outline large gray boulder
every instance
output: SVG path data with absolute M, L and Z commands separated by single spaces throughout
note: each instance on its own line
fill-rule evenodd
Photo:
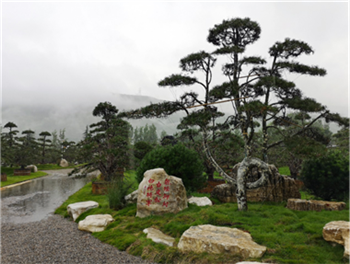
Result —
M 269 167 L 272 175 L 268 175 L 268 181 L 265 186 L 254 189 L 247 189 L 247 201 L 254 202 L 261 202 L 265 201 L 278 202 L 286 201 L 290 198 L 299 198 L 301 197 L 298 186 L 294 179 L 288 176 L 280 175 L 277 168 L 273 165 L 269 165 Z M 221 184 L 214 188 L 211 194 L 212 197 L 216 197 L 218 199 L 222 202 L 237 202 L 236 195 L 236 188 L 234 185 L 226 184 Z M 252 170 L 252 172 L 248 174 L 248 182 L 254 182 L 260 178 L 260 173 L 256 170 Z M 236 178 L 238 168 L 240 164 L 240 162 L 233 167 L 232 174 L 233 178 Z
M 252 258 L 261 258 L 266 251 L 266 247 L 257 244 L 253 240 L 250 234 L 236 228 L 220 227 L 209 225 L 200 225 L 198 226 L 193 226 L 184 232 L 180 239 L 178 246 L 179 250 L 183 252 L 207 253 L 214 254 L 229 253 L 233 255 L 240 255 L 243 259 Z
M 152 215 L 162 215 L 166 213 L 177 213 L 188 207 L 187 202 L 186 190 L 183 184 L 182 179 L 174 176 L 170 176 L 161 168 L 156 168 L 158 169 L 149 170 L 144 173 L 144 177 L 141 183 L 139 184 L 137 202 L 137 212 L 136 216 L 141 218 L 146 217 Z

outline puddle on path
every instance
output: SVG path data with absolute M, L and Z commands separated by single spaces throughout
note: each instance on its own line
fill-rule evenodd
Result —
M 54 212 L 56 208 L 60 206 L 68 197 L 83 187 L 88 182 L 90 178 L 74 179 L 67 176 L 67 174 L 54 173 L 53 175 L 42 178 L 39 178 L 23 184 L 9 188 L 3 189 L 1 192 L 1 223 L 22 223 L 38 221 L 44 219 Z

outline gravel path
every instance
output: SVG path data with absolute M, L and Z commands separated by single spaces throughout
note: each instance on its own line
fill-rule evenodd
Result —
M 150 263 L 139 258 L 120 251 L 116 247 L 103 243 L 87 232 L 78 230 L 76 223 L 59 215 L 51 215 L 41 221 L 17 224 L 1 222 L 1 264 L 26 263 L 40 264 L 59 263 L 77 263 L 86 264 L 91 263 L 95 264 L 106 263 Z M 66 173 L 70 170 L 59 170 L 57 171 L 46 171 L 52 175 Z M 1 212 L 6 214 L 6 209 Z M 5 207 L 3 203 L 0 206 Z
M 54 215 L 42 221 L 22 224 L 1 224 L 1 263 L 31 263 L 35 264 L 62 263 L 92 263 L 96 264 L 103 263 L 150 263 L 139 258 L 120 251 L 116 248 L 110 245 L 106 244 L 95 238 L 89 233 L 78 230 L 77 223 L 66 219 L 59 215 Z

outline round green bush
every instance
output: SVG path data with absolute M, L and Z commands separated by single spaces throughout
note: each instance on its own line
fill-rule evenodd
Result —
M 301 178 L 304 182 L 305 187 L 311 191 L 315 195 L 325 200 L 331 201 L 331 199 L 340 200 L 344 200 L 348 199 L 349 193 L 349 160 L 345 157 L 338 151 L 329 151 L 324 155 L 318 158 L 314 159 L 310 159 L 303 162 L 301 173 Z
M 204 183 L 206 182 L 206 178 L 203 174 L 203 163 L 200 157 L 196 151 L 188 149 L 183 144 L 177 144 L 173 146 L 159 147 L 149 152 L 142 160 L 140 165 L 137 170 L 137 178 L 138 182 L 141 182 L 143 178 L 144 172 L 151 169 L 159 168 L 163 168 L 167 174 L 181 178 L 187 191 L 195 191 L 203 187 Z

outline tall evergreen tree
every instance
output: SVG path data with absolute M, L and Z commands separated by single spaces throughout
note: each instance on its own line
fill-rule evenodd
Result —
M 91 130 L 88 139 L 82 147 L 85 153 L 91 153 L 88 160 L 86 164 L 74 170 L 71 174 L 72 174 L 82 169 L 85 175 L 88 173 L 97 169 L 100 170 L 106 181 L 111 181 L 123 177 L 118 172 L 128 166 L 130 153 L 129 152 L 129 133 L 130 125 L 125 121 L 117 117 L 118 110 L 115 106 L 108 102 L 100 103 L 93 109 L 93 116 L 101 117 L 102 120 L 96 123 L 90 125 Z
M 207 158 L 223 178 L 232 184 L 238 185 L 236 193 L 239 210 L 247 210 L 246 195 L 246 189 L 259 187 L 266 183 L 266 176 L 270 171 L 267 163 L 268 157 L 268 150 L 283 143 L 285 139 L 274 142 L 268 140 L 268 130 L 274 129 L 278 130 L 282 123 L 288 122 L 287 110 L 295 110 L 307 113 L 317 113 L 318 115 L 305 126 L 295 130 L 289 138 L 293 138 L 312 132 L 311 126 L 318 120 L 324 118 L 326 122 L 333 121 L 345 126 L 349 125 L 349 120 L 329 112 L 326 107 L 318 103 L 313 99 L 303 97 L 301 92 L 294 83 L 286 80 L 282 77 L 284 73 L 294 73 L 313 76 L 324 76 L 327 71 L 316 66 L 308 66 L 292 60 L 302 55 L 307 55 L 313 53 L 312 48 L 305 42 L 289 39 L 274 44 L 269 51 L 272 62 L 270 66 L 266 66 L 266 60 L 257 56 L 245 56 L 246 48 L 257 41 L 260 37 L 261 29 L 258 23 L 247 18 L 236 18 L 225 21 L 209 30 L 208 41 L 218 48 L 211 54 L 199 52 L 194 56 L 190 55 L 179 62 L 182 69 L 191 73 L 204 68 L 206 82 L 199 82 L 196 77 L 190 77 L 186 75 L 173 75 L 164 79 L 158 85 L 165 86 L 172 86 L 200 84 L 206 89 L 205 101 L 198 100 L 198 95 L 191 92 L 184 95 L 177 101 L 154 104 L 122 115 L 133 118 L 150 117 L 165 117 L 179 110 L 183 110 L 188 114 L 181 122 L 179 128 L 187 129 L 195 125 L 199 126 L 203 135 L 203 145 Z M 237 179 L 232 179 L 218 164 L 213 156 L 208 143 L 208 138 L 211 130 L 219 129 L 224 130 L 229 128 L 233 130 L 240 129 L 244 142 L 244 157 L 237 174 Z M 205 64 L 205 59 L 225 55 L 230 60 L 222 66 L 222 70 L 228 81 L 211 89 L 209 87 L 211 79 L 211 63 Z M 233 114 L 228 116 L 223 124 L 212 126 L 210 121 L 222 116 L 212 104 L 231 100 L 233 108 Z M 263 136 L 262 146 L 263 161 L 253 156 L 253 150 L 252 146 L 255 130 L 261 122 Z M 253 167 L 258 167 L 262 176 L 257 182 L 247 182 L 247 174 Z M 189 112 L 188 108 L 196 104 L 201 104 L 202 110 Z M 272 126 L 268 126 L 268 122 L 273 122 Z M 207 64 L 207 68 L 202 67 Z
M 38 152 L 38 145 L 34 137 L 35 132 L 29 129 L 29 130 L 22 131 L 22 133 L 20 134 L 24 135 L 18 139 L 20 143 L 15 155 L 16 159 L 16 163 L 20 165 L 22 169 L 27 165 L 29 165 L 33 163 L 37 160 Z
M 41 142 L 39 144 L 41 148 L 41 163 L 44 164 L 46 160 L 45 161 L 46 150 L 47 152 L 47 147 L 49 147 L 51 142 L 53 142 L 49 139 L 46 138 L 51 136 L 51 133 L 47 132 L 48 131 L 44 131 L 39 134 L 40 138 L 37 140 Z
M 7 132 L 2 132 L 1 135 L 1 164 L 4 164 L 12 166 L 15 160 L 15 156 L 16 150 L 18 146 L 18 141 L 17 143 L 18 138 L 16 136 L 19 131 L 14 129 L 18 127 L 17 126 L 14 122 L 9 122 L 5 124 L 4 128 L 10 130 Z

